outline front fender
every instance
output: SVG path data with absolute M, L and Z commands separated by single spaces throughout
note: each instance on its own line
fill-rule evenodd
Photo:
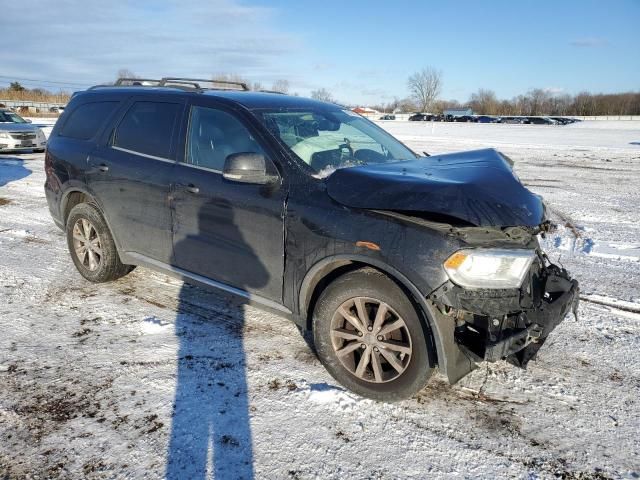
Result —
M 374 258 L 365 255 L 349 254 L 338 254 L 324 258 L 313 265 L 309 270 L 302 281 L 298 297 L 299 312 L 303 318 L 308 318 L 310 303 L 315 287 L 322 278 L 333 270 L 332 266 L 338 267 L 352 263 L 357 263 L 374 267 L 392 278 L 402 286 L 410 295 L 419 308 L 422 317 L 433 341 L 437 358 L 429 360 L 438 367 L 452 385 L 474 369 L 476 365 L 457 345 L 454 338 L 454 330 L 455 324 L 451 318 L 440 313 L 432 303 L 426 300 L 425 296 L 410 279 L 396 269 Z

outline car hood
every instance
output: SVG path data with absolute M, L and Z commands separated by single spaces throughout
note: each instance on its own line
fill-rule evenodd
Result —
M 22 123 L 4 122 L 0 122 L 0 131 L 15 131 L 34 132 L 40 129 L 36 126 L 30 123 Z
M 479 150 L 419 158 L 414 160 L 338 169 L 327 178 L 327 191 L 331 198 L 344 205 L 357 208 L 398 211 L 429 216 L 450 223 L 457 221 L 477 226 L 539 226 L 545 219 L 545 208 L 541 198 L 526 189 L 512 171 L 512 166 L 505 156 L 493 149 Z

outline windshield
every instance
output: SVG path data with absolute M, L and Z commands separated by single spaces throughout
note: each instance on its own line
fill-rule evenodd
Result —
M 0 122 L 5 123 L 28 123 L 23 118 L 16 114 L 12 112 L 8 111 L 0 111 Z
M 414 159 L 418 157 L 414 153 L 386 132 L 361 116 L 347 110 L 314 110 L 309 109 L 297 111 L 262 111 L 262 120 L 267 128 L 320 178 L 326 177 L 339 168 L 378 163 L 383 163 Z

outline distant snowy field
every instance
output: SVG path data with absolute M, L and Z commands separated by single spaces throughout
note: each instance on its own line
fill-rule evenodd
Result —
M 544 196 L 561 228 L 544 242 L 549 255 L 572 271 L 581 283 L 583 299 L 578 323 L 569 318 L 557 328 L 526 372 L 503 363 L 484 365 L 453 388 L 438 375 L 417 398 L 392 405 L 361 399 L 340 388 L 324 370 L 291 322 L 199 289 L 141 268 L 115 283 L 99 285 L 87 283 L 74 271 L 62 233 L 51 222 L 43 192 L 43 154 L 0 155 L 0 478 L 183 478 L 203 478 L 204 470 L 219 478 L 361 479 L 430 478 L 638 478 L 640 471 L 640 150 L 640 122 L 583 122 L 572 127 L 394 122 L 379 123 L 417 151 L 436 153 L 495 146 L 515 160 L 517 174 L 533 191 Z

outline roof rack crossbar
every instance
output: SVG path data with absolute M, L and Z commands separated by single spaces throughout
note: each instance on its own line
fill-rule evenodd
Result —
M 89 88 L 89 90 L 100 88 L 137 86 L 148 87 L 169 87 L 187 90 L 195 90 L 199 92 L 206 90 L 238 90 L 249 91 L 249 87 L 245 83 L 241 82 L 221 80 L 195 79 L 175 77 L 164 77 L 160 79 L 152 79 L 123 77 L 117 79 L 113 85 L 96 85 Z M 202 82 L 214 85 L 211 87 L 201 87 Z
M 168 84 L 175 83 L 180 83 L 193 85 L 196 89 L 204 89 L 200 86 L 200 82 L 208 83 L 216 85 L 224 85 L 236 87 L 240 87 L 242 90 L 247 91 L 249 90 L 248 86 L 245 83 L 241 82 L 232 81 L 207 79 L 193 79 L 189 78 L 169 77 L 165 77 L 160 80 L 159 86 L 164 86 Z
M 114 85 L 116 86 L 120 86 L 124 84 L 126 82 L 130 82 L 135 85 L 135 84 L 143 82 L 154 82 L 160 84 L 161 80 L 155 79 L 132 78 L 131 78 L 123 77 L 122 78 L 118 78 Z

